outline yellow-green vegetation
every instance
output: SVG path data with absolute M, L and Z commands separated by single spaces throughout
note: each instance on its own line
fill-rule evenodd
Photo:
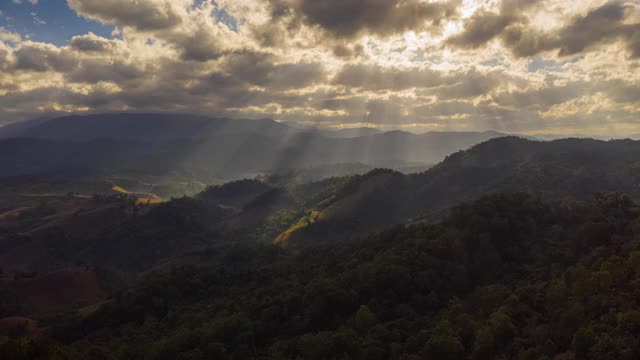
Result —
M 112 190 L 117 192 L 120 193 L 128 194 L 129 192 L 123 188 L 119 186 L 115 185 L 113 185 Z
M 144 192 L 130 192 L 120 186 L 113 184 L 112 190 L 118 193 L 123 194 L 133 195 L 136 199 L 137 203 L 142 204 L 157 204 L 163 202 L 164 200 L 156 195 L 152 193 Z
M 319 220 L 320 213 L 316 210 L 311 210 L 304 216 L 282 233 L 274 240 L 274 244 L 281 245 L 287 245 L 288 242 L 293 234 L 298 231 L 302 231 Z

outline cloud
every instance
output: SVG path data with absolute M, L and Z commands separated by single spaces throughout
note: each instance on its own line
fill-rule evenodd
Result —
M 449 117 L 459 115 L 466 115 L 475 113 L 477 109 L 475 105 L 471 102 L 463 101 L 445 101 L 441 102 L 436 102 L 415 107 L 412 111 L 417 115 L 423 117 L 443 117 L 441 116 Z
M 326 73 L 322 64 L 310 62 L 311 63 L 288 63 L 275 66 L 271 74 L 271 78 L 266 85 L 269 89 L 303 89 L 311 85 L 323 83 L 326 79 Z
M 461 1 L 426 2 L 421 0 L 327 0 L 323 1 L 311 0 L 270 0 L 273 5 L 273 12 L 279 16 L 284 16 L 293 13 L 300 15 L 305 23 L 318 27 L 336 37 L 342 37 L 351 38 L 364 33 L 385 36 L 404 32 L 408 30 L 415 31 L 421 31 L 441 21 L 454 15 Z
M 404 90 L 412 88 L 428 88 L 440 85 L 445 81 L 441 72 L 435 71 L 428 68 L 419 68 L 405 69 L 393 67 L 385 67 L 373 65 L 360 64 L 356 65 L 347 65 L 342 68 L 333 79 L 333 84 L 353 88 L 357 88 L 374 91 L 385 90 Z
M 465 71 L 461 71 L 454 74 L 449 82 L 450 84 L 432 90 L 432 93 L 442 100 L 463 99 L 470 99 L 487 94 L 498 87 L 501 84 L 511 81 L 510 77 L 504 74 L 500 71 L 495 71 L 487 73 L 480 72 L 475 69 L 470 69 Z
M 83 52 L 98 53 L 103 53 L 112 51 L 116 46 L 117 41 L 103 38 L 94 34 L 90 32 L 89 34 L 75 36 L 70 40 L 68 45 L 73 49 L 79 51 Z
M 631 24 L 625 21 L 640 10 L 636 7 L 618 0 L 611 1 L 590 11 L 586 14 L 572 17 L 566 25 L 556 30 L 549 31 L 529 25 L 529 19 L 525 16 L 523 11 L 536 7 L 540 1 L 513 0 L 504 2 L 500 13 L 477 11 L 465 22 L 464 31 L 448 38 L 446 43 L 451 46 L 469 49 L 475 49 L 485 45 L 493 39 L 500 37 L 506 47 L 519 57 L 526 57 L 535 55 L 543 52 L 555 50 L 561 57 L 579 54 L 591 50 L 598 45 L 620 39 L 626 42 L 632 57 L 640 57 L 638 49 L 640 29 L 640 20 L 634 20 Z
M 222 54 L 220 40 L 205 29 L 199 27 L 194 33 L 180 37 L 183 39 L 175 41 L 180 44 L 179 45 L 182 51 L 182 58 L 186 60 L 201 61 L 207 61 L 219 58 Z
M 447 39 L 447 44 L 463 48 L 469 48 L 474 49 L 484 45 L 505 31 L 508 26 L 515 23 L 525 23 L 529 20 L 523 15 L 529 10 L 539 5 L 540 0 L 504 0 L 501 5 L 499 13 L 492 12 L 481 9 L 477 11 L 469 18 L 465 22 L 463 31 Z
M 21 41 L 22 39 L 21 35 L 7 30 L 3 27 L 0 27 L 0 41 L 11 43 L 17 43 Z
M 564 56 L 573 55 L 582 52 L 606 41 L 620 38 L 627 42 L 632 51 L 632 56 L 638 56 L 634 52 L 638 33 L 640 33 L 640 21 L 630 24 L 624 23 L 628 15 L 635 10 L 631 5 L 626 5 L 621 2 L 615 1 L 606 4 L 590 12 L 586 15 L 582 17 L 577 17 L 567 26 L 560 31 L 554 44 L 559 50 L 559 55 Z
M 102 59 L 86 59 L 82 61 L 70 71 L 66 73 L 66 77 L 70 82 L 95 84 L 101 81 L 110 82 L 121 85 L 128 83 L 140 82 L 144 77 L 147 74 L 143 68 L 134 64 L 120 61 L 105 61 Z
M 68 0 L 69 6 L 81 16 L 115 27 L 111 38 L 80 32 L 63 45 L 35 42 L 8 29 L 0 28 L 0 118 L 4 121 L 19 120 L 44 113 L 123 111 L 145 111 L 194 112 L 233 117 L 267 117 L 304 124 L 331 125 L 369 123 L 383 128 L 467 130 L 538 131 L 601 131 L 604 123 L 618 129 L 640 129 L 637 119 L 640 114 L 640 6 L 635 1 L 527 0 L 330 0 L 326 1 L 308 0 L 138 0 L 135 7 L 129 0 Z
M 42 20 L 38 15 L 36 12 L 32 12 L 30 13 L 33 19 L 33 23 L 37 25 L 45 25 L 47 24 L 46 21 Z
M 32 71 L 39 72 L 54 71 L 63 72 L 71 70 L 77 64 L 77 60 L 63 49 L 58 48 L 51 44 L 39 43 L 28 41 L 20 45 L 14 52 L 15 62 L 14 69 L 21 71 Z
M 275 64 L 272 55 L 264 53 L 242 52 L 226 55 L 220 65 L 220 69 L 208 75 L 200 84 L 199 91 L 210 91 L 215 88 L 217 92 L 226 90 L 248 92 L 248 88 L 259 87 L 275 94 L 279 91 L 295 89 L 299 90 L 326 80 L 327 75 L 322 64 L 311 62 L 287 63 Z
M 580 97 L 593 91 L 592 86 L 587 83 L 577 81 L 561 86 L 557 86 L 547 87 L 522 91 L 504 92 L 499 93 L 493 96 L 493 100 L 499 105 L 514 108 L 521 108 L 534 107 L 540 110 L 547 110 L 552 106 L 564 103 L 572 99 Z
M 509 16 L 488 12 L 481 11 L 476 13 L 466 22 L 464 31 L 446 40 L 448 44 L 464 48 L 477 48 L 484 45 L 489 41 L 493 39 L 504 31 L 505 29 L 514 20 Z
M 80 15 L 98 21 L 119 26 L 128 26 L 140 30 L 157 30 L 170 28 L 179 25 L 182 20 L 177 6 L 182 0 L 137 0 L 134 5 L 130 1 L 122 0 L 68 0 L 68 5 Z

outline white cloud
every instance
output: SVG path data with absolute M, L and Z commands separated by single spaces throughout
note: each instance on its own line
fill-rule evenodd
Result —
M 31 12 L 31 16 L 33 17 L 34 24 L 39 25 L 46 25 L 46 21 L 45 21 L 40 18 L 36 12 Z
M 11 32 L 0 26 L 0 41 L 2 41 L 10 43 L 16 43 L 20 42 L 22 38 L 19 34 Z
M 26 0 L 32 5 L 38 5 L 39 1 L 40 0 Z M 13 0 L 11 1 L 15 4 L 22 4 L 23 2 L 23 0 Z

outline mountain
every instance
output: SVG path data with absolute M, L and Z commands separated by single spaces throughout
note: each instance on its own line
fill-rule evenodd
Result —
M 0 127 L 0 139 L 20 137 L 24 134 L 28 133 L 30 129 L 36 128 L 40 125 L 50 121 L 52 119 L 48 117 L 41 117 L 43 118 L 38 118 L 24 121 L 7 124 Z
M 445 156 L 487 140 L 504 135 L 496 132 L 472 133 L 454 133 L 436 132 L 417 134 L 396 131 L 353 137 L 344 136 L 328 137 L 317 131 L 304 131 L 270 120 L 245 120 L 215 119 L 192 115 L 110 114 L 106 115 L 69 116 L 36 123 L 19 130 L 0 131 L 0 137 L 11 137 L 0 141 L 0 176 L 13 176 L 49 172 L 145 172 L 160 175 L 176 171 L 199 172 L 222 179 L 236 179 L 286 169 L 317 168 L 331 165 L 357 163 L 372 167 L 404 168 L 429 166 L 442 160 Z
M 251 180 L 247 179 L 230 182 L 223 185 L 211 186 L 206 189 L 197 195 L 198 199 L 228 207 L 241 208 L 243 207 L 261 195 L 272 189 L 269 185 L 257 180 Z
M 348 128 L 336 130 L 330 130 L 322 131 L 322 135 L 327 137 L 344 138 L 350 138 L 364 136 L 368 136 L 378 134 L 382 132 L 375 128 L 363 127 L 361 128 Z
M 449 156 L 444 161 L 421 173 L 407 175 L 393 170 L 377 169 L 362 175 L 330 177 L 320 181 L 297 181 L 298 173 L 278 175 L 211 186 L 190 201 L 166 203 L 175 218 L 196 208 L 187 223 L 212 232 L 211 238 L 225 238 L 227 232 L 281 246 L 301 247 L 352 240 L 374 234 L 396 224 L 419 223 L 437 220 L 443 211 L 461 202 L 473 200 L 488 194 L 521 192 L 533 194 L 547 200 L 580 200 L 589 198 L 598 192 L 623 192 L 635 199 L 640 199 L 640 142 L 628 140 L 602 141 L 583 139 L 571 139 L 543 142 L 511 137 L 504 137 L 488 141 Z M 14 264 L 13 259 L 23 259 L 30 246 L 37 250 L 34 254 L 42 254 L 43 244 L 39 239 L 47 234 L 48 227 L 75 229 L 79 222 L 91 223 L 94 230 L 107 230 L 114 224 L 130 223 L 130 229 L 139 229 L 141 245 L 129 252 L 139 252 L 159 240 L 158 234 L 173 234 L 171 222 L 159 224 L 153 231 L 137 222 L 154 223 L 145 217 L 127 220 L 126 212 L 117 211 L 107 202 L 105 206 L 80 197 L 65 205 L 65 195 L 58 195 L 56 202 L 63 202 L 56 216 L 50 215 L 47 221 L 27 224 L 9 231 L 36 235 L 36 241 L 25 242 L 25 247 L 0 248 L 0 258 L 6 259 L 5 264 Z M 38 186 L 37 181 L 48 182 L 47 177 L 40 176 L 25 182 L 24 178 L 3 181 L 7 193 L 3 197 L 7 216 L 14 212 L 29 220 L 32 215 L 26 209 L 40 209 L 37 202 L 49 197 L 38 197 L 15 200 L 18 195 L 22 197 L 64 187 L 66 182 L 52 182 L 46 186 Z M 125 232 L 115 232 L 108 236 L 105 232 L 79 233 L 65 230 L 66 238 L 103 239 L 84 249 L 94 249 L 100 244 L 120 244 Z M 182 231 L 186 242 L 179 244 L 170 243 L 146 262 L 151 264 L 182 245 L 186 251 L 199 244 L 200 233 L 190 234 L 186 226 Z M 75 191 L 109 192 L 112 185 L 106 182 L 86 183 L 69 183 Z M 29 264 L 51 264 L 50 255 L 31 259 Z M 83 253 L 71 251 L 64 256 L 73 260 Z M 132 247 L 136 242 L 131 239 L 121 244 L 126 248 Z M 123 182 L 124 188 L 135 189 L 136 181 L 130 185 Z M 119 253 L 115 248 L 108 248 L 103 253 Z M 162 208 L 150 212 L 150 216 L 159 212 Z
M 581 199 L 589 197 L 598 192 L 623 192 L 640 200 L 640 142 L 625 140 L 602 141 L 587 139 L 569 139 L 543 142 L 511 137 L 505 137 L 491 140 L 447 157 L 443 162 L 420 174 L 406 175 L 392 171 L 377 170 L 362 176 L 354 176 L 348 185 L 332 199 L 315 208 L 311 219 L 307 216 L 277 237 L 274 242 L 281 244 L 346 239 L 374 233 L 394 224 L 417 220 L 463 201 L 471 200 L 483 195 L 498 192 L 523 192 L 537 194 L 546 199 Z
M 102 114 L 81 116 L 75 115 L 56 118 L 44 121 L 40 120 L 28 122 L 22 127 L 20 123 L 0 128 L 0 138 L 26 138 L 46 140 L 60 140 L 80 142 L 100 139 L 105 140 L 126 140 L 149 141 L 166 140 L 203 139 L 214 135 L 246 133 L 250 132 L 273 136 L 283 136 L 288 133 L 301 131 L 277 122 L 266 119 L 258 120 L 226 119 L 184 114 L 148 114 Z
M 66 182 L 47 175 L 0 179 L 0 359 L 49 358 L 76 359 L 92 358 L 337 359 L 578 359 L 637 358 L 640 354 L 638 333 L 640 314 L 636 286 L 640 281 L 640 226 L 640 141 L 568 139 L 546 142 L 502 136 L 452 154 L 426 171 L 409 175 L 390 169 L 375 169 L 360 175 L 345 175 L 340 167 L 316 170 L 328 176 L 319 181 L 298 181 L 308 176 L 304 169 L 211 186 L 193 198 L 185 197 L 154 203 L 119 188 L 144 185 L 140 182 Z M 144 160 L 171 144 L 190 144 L 184 140 L 133 142 L 129 140 L 98 140 L 83 142 L 34 139 L 11 139 L 20 154 L 37 153 L 39 144 L 61 144 L 79 159 L 117 165 L 108 157 L 83 157 L 83 146 L 108 149 L 124 162 L 128 143 L 139 144 Z M 96 193 L 47 194 L 45 190 L 67 187 Z M 167 166 L 185 161 L 169 151 L 162 154 Z M 388 139 L 420 136 L 394 131 Z M 299 134 L 300 139 L 313 139 L 317 135 Z
M 552 199 L 583 199 L 597 192 L 619 191 L 638 198 L 640 178 L 640 142 L 628 140 L 601 141 L 589 139 L 568 139 L 544 142 L 511 137 L 493 139 L 449 156 L 442 162 L 423 172 L 408 175 L 392 170 L 374 170 L 362 175 L 348 176 L 368 171 L 367 167 L 349 166 L 345 169 L 329 167 L 278 173 L 252 180 L 212 188 L 200 195 L 201 199 L 223 207 L 235 209 L 235 213 L 223 222 L 233 229 L 253 227 L 265 241 L 274 241 L 278 244 L 304 244 L 327 240 L 338 241 L 375 233 L 395 224 L 429 219 L 450 206 L 494 192 L 528 192 Z M 293 168 L 318 161 L 319 151 L 276 159 L 261 147 L 271 143 L 269 138 L 255 134 L 245 146 L 236 147 L 233 161 L 215 147 L 223 143 L 230 146 L 239 138 L 229 134 L 216 143 L 201 142 L 198 147 L 189 141 L 143 143 L 100 140 L 84 143 L 21 139 L 11 139 L 0 143 L 0 158 L 5 165 L 0 171 L 22 171 L 26 173 L 44 169 L 51 173 L 87 166 L 91 168 L 132 169 L 136 171 L 164 173 L 176 168 L 206 168 L 219 173 L 239 175 L 248 169 L 255 175 L 268 168 L 280 169 L 284 163 Z M 383 141 L 399 145 L 400 139 L 448 137 L 453 144 L 456 138 L 468 139 L 468 135 L 443 133 L 418 135 L 400 132 L 392 132 L 365 138 L 370 142 Z M 292 137 L 292 145 L 315 147 L 314 141 L 362 141 L 363 138 L 346 139 L 328 139 L 309 134 L 300 134 Z M 154 192 L 154 187 L 133 186 L 141 192 Z M 337 175 L 335 179 L 313 184 L 314 180 Z M 264 166 L 275 161 L 279 166 Z M 346 150 L 346 157 L 355 155 Z

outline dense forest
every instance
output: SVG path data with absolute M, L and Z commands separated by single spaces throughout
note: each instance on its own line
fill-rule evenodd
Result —
M 374 236 L 350 242 L 302 247 L 293 252 L 271 245 L 236 242 L 189 254 L 190 263 L 163 267 L 147 272 L 135 286 L 117 292 L 111 299 L 89 315 L 59 319 L 46 329 L 47 336 L 5 340 L 0 347 L 1 358 L 16 359 L 113 359 L 435 359 L 634 359 L 640 356 L 640 310 L 636 285 L 640 278 L 640 207 L 624 194 L 597 194 L 592 200 L 547 202 L 526 194 L 493 195 L 454 207 L 438 222 L 393 227 Z

